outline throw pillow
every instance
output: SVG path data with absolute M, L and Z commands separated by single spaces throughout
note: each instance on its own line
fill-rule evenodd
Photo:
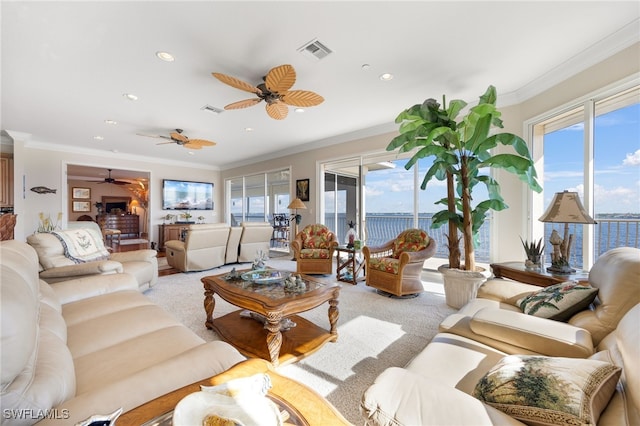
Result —
M 621 369 L 613 364 L 596 360 L 522 355 L 513 355 L 505 357 L 484 376 L 475 387 L 473 395 L 480 400 L 522 422 L 544 425 L 595 425 L 612 396 L 621 373 Z
M 599 289 L 588 286 L 580 285 L 576 282 L 569 281 L 544 288 L 536 292 L 517 300 L 516 304 L 520 307 L 525 314 L 561 321 L 568 321 L 574 314 L 587 308 L 593 301 L 597 295 Z

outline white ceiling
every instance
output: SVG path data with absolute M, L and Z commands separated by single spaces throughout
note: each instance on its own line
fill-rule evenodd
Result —
M 640 40 L 640 3 L 603 1 L 461 2 L 401 1 L 322 1 L 94 2 L 2 2 L 2 129 L 29 134 L 31 144 L 59 144 L 113 158 L 140 158 L 160 162 L 224 168 L 371 134 L 392 131 L 398 127 L 392 122 L 400 111 L 429 97 L 461 98 L 473 102 L 491 83 L 497 87 L 501 106 L 520 102 Z M 253 95 L 225 85 L 211 76 L 212 72 L 224 73 L 256 85 L 271 67 L 291 63 L 298 73 L 293 89 L 312 90 L 325 97 L 325 102 L 300 114 L 291 111 L 283 122 L 268 118 L 263 103 L 247 109 L 226 111 L 217 115 L 200 109 L 207 104 L 218 108 Z M 193 152 L 174 144 L 156 145 L 163 140 L 136 135 L 140 133 L 165 134 L 180 127 L 188 137 L 217 141 L 217 146 Z M 313 61 L 296 50 L 315 38 L 334 51 L 321 61 Z M 163 50 L 175 55 L 175 62 L 162 62 L 154 54 Z M 377 77 L 386 71 L 396 77 L 385 83 Z M 122 96 L 126 93 L 136 94 L 138 101 L 129 101 Z M 116 120 L 118 125 L 105 125 L 105 120 Z

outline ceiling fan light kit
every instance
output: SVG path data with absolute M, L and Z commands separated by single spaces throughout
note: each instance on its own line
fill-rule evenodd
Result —
M 288 106 L 303 107 L 309 107 L 318 105 L 324 101 L 323 97 L 312 91 L 300 90 L 290 90 L 296 80 L 296 72 L 292 65 L 285 64 L 272 68 L 263 78 L 264 82 L 254 86 L 239 79 L 234 77 L 219 73 L 211 73 L 215 78 L 228 85 L 241 90 L 255 94 L 258 98 L 254 98 L 238 101 L 225 106 L 225 110 L 241 109 L 253 106 L 265 100 L 267 113 L 272 119 L 281 120 L 288 116 Z

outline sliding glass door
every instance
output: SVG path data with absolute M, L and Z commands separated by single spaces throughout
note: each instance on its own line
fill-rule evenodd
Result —
M 225 210 L 225 221 L 235 226 L 244 221 L 251 221 L 258 222 L 271 221 L 274 214 L 287 213 L 287 207 L 290 201 L 290 169 L 283 169 L 275 171 L 250 175 L 228 179 L 225 182 L 227 196 Z

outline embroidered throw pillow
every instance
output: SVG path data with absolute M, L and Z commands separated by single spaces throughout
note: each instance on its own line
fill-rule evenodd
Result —
M 523 355 L 512 355 L 505 357 L 478 382 L 473 393 L 475 397 L 514 418 L 526 423 L 549 425 L 587 424 L 595 425 L 612 396 L 621 373 L 621 369 L 613 364 L 597 360 Z
M 546 287 L 536 292 L 517 300 L 516 305 L 521 308 L 524 313 L 527 314 L 559 321 L 568 321 L 574 314 L 587 308 L 593 301 L 597 295 L 599 289 L 588 286 L 580 285 L 576 282 L 569 281 Z

